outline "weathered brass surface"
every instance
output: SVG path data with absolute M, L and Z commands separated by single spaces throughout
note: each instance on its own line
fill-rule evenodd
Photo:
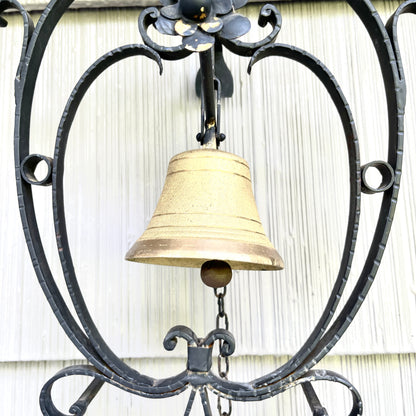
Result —
M 205 285 L 214 288 L 220 288 L 224 287 L 228 285 L 232 278 L 232 270 L 228 263 L 221 261 L 215 260 L 211 260 L 204 263 L 201 268 L 201 279 Z
M 127 260 L 145 263 L 199 268 L 208 260 L 225 260 L 233 269 L 250 270 L 279 270 L 283 268 L 283 261 L 265 234 L 259 217 L 252 190 L 249 167 L 245 160 L 233 154 L 214 149 L 198 149 L 176 155 L 170 161 L 164 187 L 154 214 L 147 229 L 126 254 Z

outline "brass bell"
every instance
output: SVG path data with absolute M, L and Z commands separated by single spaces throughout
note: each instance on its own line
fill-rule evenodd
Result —
M 279 270 L 283 268 L 283 261 L 265 234 L 258 213 L 252 189 L 249 167 L 245 160 L 233 154 L 214 149 L 198 149 L 176 155 L 170 161 L 164 187 L 157 206 L 149 225 L 141 237 L 135 242 L 126 255 L 126 259 L 131 261 L 164 265 L 200 268 L 206 261 L 213 260 L 226 261 L 234 270 Z

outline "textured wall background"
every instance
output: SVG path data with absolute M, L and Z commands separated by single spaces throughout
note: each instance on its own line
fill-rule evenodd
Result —
M 198 147 L 194 138 L 199 128 L 199 103 L 194 91 L 194 79 L 199 65 L 196 55 L 179 63 L 164 62 L 164 74 L 160 77 L 155 63 L 136 57 L 110 68 L 89 91 L 74 122 L 68 146 L 65 180 L 66 212 L 71 247 L 81 287 L 96 323 L 111 348 L 143 373 L 163 377 L 184 369 L 184 348 L 169 354 L 161 347 L 164 334 L 172 325 L 185 324 L 202 336 L 215 326 L 216 303 L 212 292 L 201 284 L 197 271 L 129 264 L 123 260 L 125 252 L 147 225 L 159 197 L 169 159 L 177 153 Z M 245 72 L 249 60 L 226 53 L 225 57 L 235 78 L 235 95 L 223 103 L 223 130 L 228 136 L 222 148 L 244 157 L 251 166 L 256 199 L 265 230 L 286 262 L 286 270 L 275 273 L 236 272 L 228 292 L 226 305 L 237 344 L 235 358 L 231 360 L 230 379 L 248 380 L 275 369 L 300 347 L 317 322 L 337 274 L 346 226 L 348 199 L 348 179 L 345 141 L 340 121 L 324 89 L 303 67 L 276 57 L 256 64 L 250 77 Z M 401 193 L 393 229 L 378 277 L 354 324 L 320 366 L 340 372 L 352 381 L 363 395 L 367 415 L 416 415 L 416 338 L 416 269 L 415 162 L 416 103 L 415 78 L 416 56 L 414 52 L 415 18 L 404 16 L 399 32 L 408 84 L 405 155 Z M 23 239 L 15 194 L 13 159 L 13 80 L 20 53 L 22 30 L 19 15 L 10 15 L 8 28 L 0 30 L 1 159 L 0 168 L 2 199 L 0 206 L 0 389 L 5 397 L 0 402 L 4 414 L 39 414 L 37 402 L 41 385 L 62 367 L 82 358 L 58 325 L 36 280 Z M 332 70 L 350 103 L 356 121 L 361 147 L 362 164 L 386 157 L 387 123 L 381 76 L 370 41 L 360 21 L 343 2 L 278 3 L 284 22 L 277 41 L 296 45 L 314 54 Z M 32 151 L 52 156 L 56 132 L 64 105 L 75 83 L 90 64 L 107 51 L 123 44 L 141 42 L 137 28 L 138 8 L 69 12 L 58 26 L 47 49 L 38 82 L 32 117 Z M 187 394 L 164 401 L 144 400 L 104 386 L 88 414 L 183 414 Z M 260 404 L 236 405 L 236 415 L 309 414 L 301 392 L 291 392 Z M 63 289 L 64 285 L 55 246 L 49 189 L 35 189 L 39 224 L 49 260 Z M 376 221 L 380 197 L 364 195 L 360 234 L 348 291 L 360 272 Z M 323 385 L 323 400 L 334 415 L 345 415 L 350 402 L 346 392 Z M 66 381 L 57 387 L 56 400 L 65 410 L 82 390 L 79 379 Z M 251 39 L 258 39 L 264 31 L 256 25 L 259 6 L 251 5 L 245 11 L 252 21 Z M 375 3 L 385 22 L 400 2 L 394 0 Z
M 75 9 L 90 8 L 94 8 L 117 7 L 115 8 L 124 7 L 138 7 L 159 6 L 161 3 L 157 0 L 77 0 L 70 6 Z M 48 2 L 40 0 L 27 0 L 21 2 L 27 10 L 43 10 L 47 6 Z M 259 0 L 248 0 L 249 4 L 250 3 L 262 2 Z M 282 0 L 285 1 L 297 1 L 295 0 Z

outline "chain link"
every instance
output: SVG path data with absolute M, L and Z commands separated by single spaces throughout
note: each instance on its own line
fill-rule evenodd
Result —
M 222 328 L 228 331 L 229 327 L 229 320 L 224 308 L 224 298 L 226 294 L 226 287 L 224 287 L 221 293 L 216 287 L 214 290 L 215 296 L 217 297 L 218 311 L 216 318 L 216 329 Z M 218 373 L 220 377 L 227 380 L 229 371 L 229 357 L 223 357 L 221 353 L 223 346 L 223 340 L 219 340 L 219 352 L 217 360 Z M 217 404 L 217 408 L 220 416 L 230 416 L 232 412 L 232 405 L 231 400 L 227 400 L 228 402 L 228 411 L 224 411 L 222 407 L 222 398 L 218 396 Z

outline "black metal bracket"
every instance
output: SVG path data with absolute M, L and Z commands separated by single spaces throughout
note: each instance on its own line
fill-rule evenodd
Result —
M 92 377 L 93 381 L 69 412 L 73 414 L 84 414 L 89 404 L 105 382 L 140 396 L 158 398 L 174 396 L 191 387 L 191 393 L 185 415 L 189 415 L 195 396 L 199 393 L 205 415 L 211 415 L 207 389 L 222 397 L 237 401 L 262 400 L 272 397 L 298 385 L 302 385 L 313 415 L 326 413 L 310 383 L 317 381 L 337 382 L 346 386 L 353 394 L 353 406 L 349 416 L 362 414 L 362 405 L 358 392 L 347 380 L 331 372 L 311 370 L 336 344 L 354 319 L 375 278 L 390 231 L 399 192 L 403 152 L 403 124 L 406 88 L 397 37 L 398 17 L 405 13 L 416 13 L 416 0 L 404 1 L 385 26 L 370 0 L 347 0 L 368 31 L 378 57 L 385 86 L 389 125 L 387 159 L 361 166 L 359 155 L 359 142 L 352 113 L 339 84 L 318 58 L 295 46 L 274 43 L 283 21 L 275 6 L 265 5 L 260 12 L 259 25 L 271 25 L 271 32 L 266 38 L 254 43 L 241 42 L 237 39 L 250 29 L 248 20 L 234 12 L 245 4 L 246 0 L 212 0 L 208 15 L 195 22 L 187 9 L 182 10 L 180 4 L 164 0 L 162 9 L 147 8 L 139 16 L 139 29 L 145 45 L 134 44 L 119 47 L 102 56 L 87 69 L 70 95 L 58 129 L 53 158 L 29 153 L 31 108 L 37 77 L 45 49 L 55 27 L 73 0 L 52 0 L 41 15 L 35 28 L 29 15 L 17 0 L 0 0 L 0 13 L 10 8 L 17 9 L 24 20 L 24 36 L 21 55 L 15 82 L 16 111 L 15 128 L 15 171 L 20 213 L 27 244 L 38 280 L 53 311 L 66 334 L 91 365 L 73 366 L 59 372 L 46 383 L 41 392 L 40 403 L 43 414 L 52 416 L 63 415 L 54 405 L 51 398 L 51 389 L 55 381 L 68 376 L 85 375 Z M 256 62 L 267 57 L 282 57 L 300 63 L 314 73 L 328 91 L 343 124 L 348 151 L 350 178 L 349 217 L 342 258 L 332 291 L 320 319 L 302 347 L 283 365 L 272 372 L 249 382 L 234 382 L 222 379 L 211 372 L 212 352 L 211 344 L 217 339 L 223 339 L 223 354 L 233 354 L 234 339 L 228 331 L 215 330 L 201 340 L 187 327 L 173 327 L 165 339 L 165 347 L 173 349 L 178 335 L 188 341 L 188 359 L 185 372 L 160 380 L 144 375 L 133 369 L 116 356 L 103 339 L 91 317 L 78 284 L 67 236 L 63 192 L 63 178 L 66 147 L 71 126 L 83 96 L 99 75 L 115 62 L 134 56 L 142 56 L 155 61 L 162 73 L 162 60 L 180 60 L 195 52 L 200 53 L 203 106 L 203 137 L 204 144 L 219 138 L 218 91 L 222 89 L 224 97 L 230 93 L 226 86 L 231 78 L 220 54 L 222 46 L 242 56 L 250 56 L 249 74 Z M 52 274 L 40 239 L 31 187 L 51 185 L 57 243 L 62 267 L 69 293 L 77 315 L 78 321 L 66 304 Z M 353 290 L 334 320 L 336 310 L 348 279 L 358 231 L 361 197 L 361 191 L 365 193 L 383 193 L 378 221 L 364 266 Z M 154 42 L 146 32 L 151 24 L 162 33 L 183 36 L 182 44 L 175 47 L 164 47 Z M 383 179 L 379 187 L 373 187 L 366 182 L 366 171 L 370 168 L 378 169 Z M 44 178 L 37 178 L 35 172 L 37 163 L 47 163 L 48 171 Z M 0 27 L 7 25 L 5 18 L 0 18 Z
M 211 370 L 212 362 L 212 349 L 213 345 L 216 340 L 221 340 L 223 341 L 220 353 L 224 357 L 232 355 L 235 349 L 235 341 L 233 336 L 229 331 L 222 329 L 216 329 L 212 331 L 203 339 L 197 337 L 191 329 L 185 326 L 179 325 L 170 329 L 164 340 L 164 347 L 169 351 L 174 349 L 177 343 L 177 337 L 184 338 L 188 343 L 188 351 L 187 370 L 196 373 L 205 373 Z
M 228 98 L 232 97 L 234 90 L 234 84 L 232 74 L 225 62 L 223 55 L 222 46 L 220 43 L 216 43 L 214 47 L 214 75 L 220 84 L 221 88 L 220 98 Z M 196 92 L 198 97 L 201 97 L 202 82 L 201 77 L 201 70 L 199 70 L 196 77 L 195 86 Z

